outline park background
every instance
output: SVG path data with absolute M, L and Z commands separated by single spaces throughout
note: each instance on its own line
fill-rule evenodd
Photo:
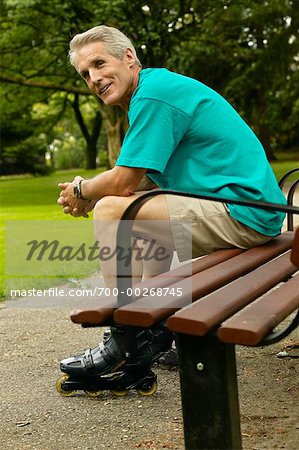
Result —
M 299 0 L 292 0 L 50 0 L 1 0 L 1 69 L 0 106 L 1 110 L 0 235 L 1 292 L 4 296 L 4 249 L 5 223 L 9 220 L 63 220 L 70 225 L 82 220 L 63 215 L 56 202 L 59 181 L 70 180 L 78 174 L 89 178 L 112 164 L 119 150 L 126 125 L 125 117 L 120 110 L 105 108 L 94 99 L 67 60 L 68 42 L 74 34 L 101 23 L 119 27 L 132 38 L 144 67 L 163 66 L 196 78 L 212 87 L 229 100 L 261 139 L 277 178 L 287 170 L 299 165 L 299 38 Z M 1 398 L 0 413 L 1 448 L 6 450 L 135 449 L 183 449 L 183 438 L 178 376 L 176 372 L 157 370 L 159 381 L 158 394 L 149 398 L 139 398 L 132 395 L 117 400 L 107 394 L 99 399 L 83 398 L 65 399 L 55 392 L 54 383 L 59 374 L 59 361 L 67 355 L 98 344 L 100 338 L 98 329 L 82 329 L 69 321 L 69 309 L 6 308 L 2 302 L 0 309 Z M 295 360 L 287 358 L 278 359 L 274 356 L 281 348 L 281 343 L 262 349 L 238 348 L 238 368 L 244 450 L 261 449 L 298 449 L 298 388 L 296 384 Z
M 5 289 L 5 224 L 7 220 L 75 220 L 62 214 L 56 203 L 58 193 L 57 182 L 72 180 L 76 174 L 88 178 L 114 165 L 127 127 L 126 114 L 119 108 L 107 108 L 94 98 L 67 59 L 69 41 L 77 33 L 102 23 L 119 28 L 132 39 L 144 67 L 165 67 L 200 80 L 220 93 L 230 102 L 253 129 L 262 142 L 277 179 L 288 169 L 298 166 L 299 156 L 299 4 L 298 0 L 166 0 L 162 1 L 88 0 L 1 0 L 1 153 L 0 160 L 1 206 L 0 215 L 1 277 L 0 291 L 3 298 Z

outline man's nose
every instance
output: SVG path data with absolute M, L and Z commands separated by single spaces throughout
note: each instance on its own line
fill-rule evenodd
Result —
M 101 81 L 102 80 L 102 76 L 98 70 L 96 69 L 90 69 L 89 73 L 91 82 L 96 84 L 97 83 Z

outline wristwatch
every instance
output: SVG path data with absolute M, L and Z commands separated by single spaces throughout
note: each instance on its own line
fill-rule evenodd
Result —
M 83 200 L 87 200 L 87 199 L 83 197 L 82 192 L 81 186 L 83 179 L 80 179 L 74 186 L 73 188 L 74 196 L 79 199 Z

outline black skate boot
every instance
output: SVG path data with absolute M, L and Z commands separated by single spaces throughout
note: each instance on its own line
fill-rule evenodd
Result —
M 103 336 L 103 342 L 97 347 L 87 350 L 83 353 L 65 359 L 61 361 L 60 366 L 62 372 L 77 376 L 91 376 L 108 373 L 106 371 L 116 370 L 126 363 L 125 352 L 124 348 L 127 332 L 129 329 L 132 337 L 136 336 L 140 350 L 145 345 L 149 345 L 153 361 L 154 361 L 171 348 L 173 338 L 173 334 L 163 326 L 156 326 L 149 329 L 140 329 L 117 325 L 110 328 L 110 330 L 105 330 Z
M 177 356 L 176 348 L 172 348 L 172 344 L 174 339 L 173 337 L 173 333 L 169 331 L 166 327 L 159 325 L 150 328 L 149 330 L 151 334 L 151 339 L 150 346 L 152 350 L 153 356 L 153 362 L 159 361 L 161 356 L 161 363 L 163 366 L 164 355 L 174 351 Z M 110 329 L 104 330 L 102 344 L 106 345 L 105 344 L 108 340 L 111 334 Z M 169 359 L 169 365 L 177 364 L 172 356 L 170 358 L 166 358 L 165 365 L 166 367 L 168 364 Z M 95 351 L 96 349 L 91 350 Z
M 177 349 L 176 347 L 172 347 L 167 351 L 162 353 L 155 361 L 155 366 L 160 368 L 163 369 L 172 370 L 176 370 L 178 367 L 178 356 Z
M 178 368 L 178 354 L 176 344 L 176 340 L 174 339 L 169 349 L 168 349 L 157 357 L 155 361 L 155 365 L 153 366 L 158 367 L 162 369 L 173 370 L 179 369 Z
M 147 330 L 124 326 L 113 326 L 110 330 L 110 336 L 106 336 L 105 343 L 94 349 L 91 349 L 77 356 L 64 359 L 60 365 L 61 371 L 66 374 L 61 377 L 57 380 L 56 387 L 59 393 L 65 396 L 71 396 L 78 390 L 82 390 L 91 396 L 97 396 L 103 390 L 110 390 L 117 395 L 123 395 L 127 393 L 129 389 L 135 388 L 140 393 L 144 395 L 150 395 L 156 391 L 156 376 L 151 370 L 153 358 L 153 352 L 150 344 L 152 340 L 152 333 Z
M 78 377 L 93 376 L 119 370 L 132 356 L 143 354 L 142 350 L 150 345 L 151 339 L 151 335 L 147 330 L 136 328 L 116 325 L 112 327 L 111 326 L 109 336 L 107 332 L 102 343 L 97 347 L 88 350 L 76 356 L 69 357 L 61 361 L 60 368 L 62 372 Z

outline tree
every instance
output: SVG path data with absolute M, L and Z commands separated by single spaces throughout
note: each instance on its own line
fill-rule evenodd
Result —
M 96 143 L 100 132 L 102 122 L 99 110 L 99 103 L 93 100 L 88 89 L 82 86 L 78 77 L 67 61 L 66 57 L 68 46 L 69 36 L 77 22 L 81 22 L 85 24 L 89 17 L 88 6 L 92 10 L 92 2 L 84 2 L 84 6 L 74 0 L 68 0 L 62 4 L 58 1 L 22 0 L 18 2 L 2 1 L 3 18 L 1 23 L 2 29 L 1 41 L 2 55 L 2 74 L 1 78 L 4 83 L 3 96 L 7 102 L 17 105 L 21 94 L 24 102 L 30 108 L 36 102 L 40 102 L 51 103 L 51 98 L 58 92 L 65 93 L 59 97 L 60 107 L 56 108 L 56 115 L 50 114 L 52 119 L 48 122 L 49 117 L 46 117 L 42 125 L 46 134 L 50 134 L 53 127 L 61 118 L 67 109 L 72 108 L 76 120 L 86 141 L 86 159 L 88 168 L 95 168 L 97 149 Z M 79 96 L 88 96 L 92 99 L 94 114 L 87 121 L 81 111 Z M 25 102 L 23 93 L 27 93 Z
M 89 167 L 95 167 L 98 140 L 103 119 L 108 141 L 109 161 L 112 166 L 118 154 L 126 127 L 126 114 L 118 108 L 104 108 L 89 94 L 88 90 L 67 61 L 68 42 L 73 35 L 98 24 L 99 17 L 102 23 L 119 28 L 131 38 L 144 67 L 165 66 L 199 79 L 219 91 L 234 104 L 243 117 L 254 129 L 263 142 L 269 158 L 273 158 L 274 146 L 289 145 L 285 135 L 293 136 L 293 143 L 298 139 L 294 114 L 298 116 L 298 107 L 292 105 L 299 96 L 298 85 L 294 81 L 298 67 L 298 9 L 292 0 L 176 0 L 127 1 L 123 0 L 66 0 L 62 3 L 58 0 L 18 0 L 2 0 L 3 10 L 1 46 L 2 50 L 2 79 L 6 96 L 16 106 L 21 95 L 25 109 L 41 101 L 51 105 L 53 96 L 59 94 L 56 114 L 51 114 L 51 127 L 46 120 L 39 125 L 50 137 L 53 125 L 72 110 L 86 144 L 86 159 Z M 84 106 L 88 102 L 91 106 L 92 114 L 85 115 Z M 12 96 L 14 86 L 16 95 Z
M 6 110 L 6 114 L 1 122 L 1 127 L 0 131 L 1 135 L 0 172 L 1 175 L 24 173 L 43 174 L 47 171 L 45 161 L 46 146 L 43 138 L 34 135 L 34 123 L 23 120 L 20 120 L 20 111 Z M 29 116 L 29 111 L 24 109 L 22 112 L 23 116 Z M 5 106 L 2 101 L 1 107 Z
M 4 30 L 2 43 L 3 51 L 3 72 L 2 79 L 6 84 L 11 83 L 47 90 L 49 97 L 57 91 L 76 95 L 70 103 L 87 145 L 87 159 L 89 168 L 95 165 L 96 140 L 100 132 L 99 111 L 95 112 L 94 120 L 88 130 L 84 116 L 80 111 L 81 102 L 79 97 L 88 93 L 74 72 L 66 62 L 66 56 L 69 37 L 96 24 L 100 16 L 102 22 L 118 27 L 131 36 L 138 49 L 145 66 L 160 66 L 167 65 L 167 61 L 172 52 L 176 51 L 181 41 L 191 35 L 198 26 L 193 9 L 191 7 L 192 1 L 166 0 L 163 4 L 156 0 L 150 1 L 148 5 L 138 0 L 129 2 L 122 0 L 103 0 L 99 2 L 66 0 L 62 5 L 60 1 L 23 0 L 16 2 L 4 1 L 4 19 L 2 23 Z M 126 128 L 125 114 L 119 109 L 108 108 L 104 113 L 105 126 L 108 138 L 109 161 L 113 164 L 120 148 L 122 137 Z M 204 2 L 207 10 L 211 10 L 218 1 Z M 13 58 L 16 52 L 20 53 L 18 62 Z
M 243 95 L 233 96 L 235 102 L 239 104 L 249 122 L 253 124 L 256 131 L 263 144 L 269 159 L 274 159 L 275 142 L 286 118 L 283 114 L 275 117 L 274 113 L 281 101 L 281 95 L 286 85 L 290 85 L 295 74 L 294 70 L 299 49 L 298 35 L 299 21 L 299 12 L 294 2 L 287 0 L 272 0 L 271 2 L 265 1 L 261 2 L 255 1 L 250 2 L 250 6 L 243 12 L 242 21 L 242 29 L 238 41 L 240 49 L 238 53 L 238 63 L 236 70 L 232 71 L 230 80 L 226 91 L 232 93 L 232 86 L 237 93 L 241 91 Z M 299 90 L 297 86 L 297 98 L 299 94 Z

